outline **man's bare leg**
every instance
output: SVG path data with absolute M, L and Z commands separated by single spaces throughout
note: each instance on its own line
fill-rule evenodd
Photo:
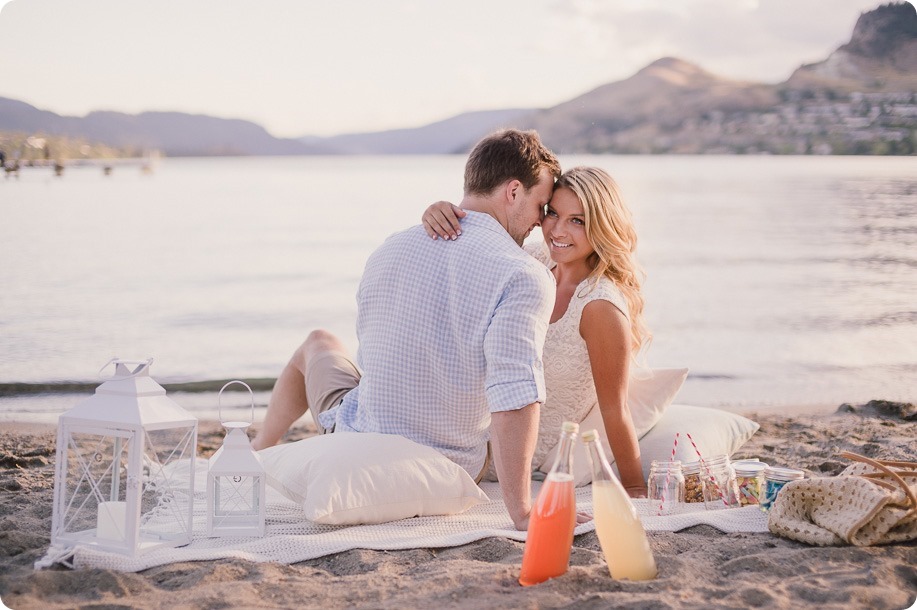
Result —
M 347 353 L 347 348 L 336 336 L 327 331 L 319 329 L 312 332 L 296 351 L 277 379 L 270 398 L 265 419 L 252 443 L 252 447 L 257 450 L 275 445 L 288 430 L 293 423 L 305 414 L 309 407 L 306 395 L 305 374 L 310 362 L 320 355 L 329 351 Z

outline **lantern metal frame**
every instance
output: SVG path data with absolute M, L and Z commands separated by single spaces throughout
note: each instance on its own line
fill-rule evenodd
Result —
M 94 395 L 60 416 L 58 426 L 51 539 L 52 546 L 71 548 L 82 545 L 132 556 L 157 548 L 182 546 L 191 542 L 193 525 L 194 469 L 196 458 L 198 420 L 166 396 L 165 390 L 148 375 L 152 359 L 136 361 L 113 358 L 99 372 L 114 364 L 116 373 L 97 388 Z
M 220 391 L 218 401 L 220 421 L 227 431 L 223 444 L 211 457 L 208 464 L 207 487 L 207 519 L 206 532 L 208 537 L 262 537 L 265 533 L 265 520 L 266 476 L 260 457 L 251 447 L 246 430 L 254 422 L 254 398 L 252 390 L 246 383 L 237 380 L 228 382 Z M 250 392 L 251 408 L 249 421 L 224 421 L 222 409 L 222 393 L 232 384 L 242 385 Z

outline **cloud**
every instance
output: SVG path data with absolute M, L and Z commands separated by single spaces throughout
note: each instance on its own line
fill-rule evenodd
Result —
M 711 71 L 738 78 L 775 81 L 785 79 L 794 68 L 805 62 L 823 58 L 848 38 L 859 14 L 878 5 L 876 0 L 682 0 L 675 2 L 656 0 L 625 0 L 618 2 L 603 2 L 599 0 L 573 0 L 552 5 L 552 9 L 559 19 L 564 19 L 593 47 L 599 40 L 608 58 L 625 58 L 646 63 L 663 55 L 674 55 L 700 64 Z

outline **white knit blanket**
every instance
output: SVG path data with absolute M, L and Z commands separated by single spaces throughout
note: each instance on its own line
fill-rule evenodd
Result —
M 154 549 L 135 558 L 83 546 L 68 550 L 50 548 L 44 558 L 36 563 L 36 569 L 59 563 L 80 569 L 97 568 L 133 572 L 171 563 L 236 558 L 259 562 L 294 563 L 352 549 L 396 550 L 401 549 L 454 547 L 489 537 L 501 537 L 524 542 L 527 533 L 515 530 L 504 506 L 499 486 L 495 483 L 482 483 L 482 488 L 491 500 L 458 515 L 414 518 L 374 525 L 348 526 L 321 525 L 306 520 L 300 507 L 269 488 L 267 492 L 267 532 L 263 538 L 208 538 L 203 535 L 206 529 L 206 499 L 203 491 L 195 491 L 193 541 L 184 547 Z M 767 515 L 755 507 L 705 511 L 701 505 L 699 511 L 686 508 L 681 514 L 655 517 L 655 508 L 645 500 L 635 500 L 635 504 L 647 531 L 676 531 L 696 525 L 706 524 L 724 532 L 767 532 Z M 578 510 L 592 513 L 591 487 L 578 488 L 576 493 Z M 594 520 L 575 527 L 575 534 L 579 535 L 595 530 Z M 206 479 L 196 482 L 196 490 L 205 489 Z M 533 480 L 533 493 L 538 493 L 541 483 Z

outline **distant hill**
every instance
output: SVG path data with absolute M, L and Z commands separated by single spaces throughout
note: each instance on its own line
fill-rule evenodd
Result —
M 80 138 L 138 152 L 155 148 L 168 156 L 239 155 L 281 155 L 327 153 L 332 152 L 320 144 L 310 145 L 294 139 L 279 139 L 272 136 L 261 126 L 248 121 L 172 112 L 146 112 L 136 115 L 113 112 L 93 112 L 83 117 L 61 116 L 49 111 L 41 110 L 23 102 L 0 97 L 0 131 Z
M 479 139 L 488 133 L 499 128 L 517 127 L 528 122 L 528 117 L 534 113 L 534 109 L 504 109 L 502 110 L 469 112 L 424 126 L 376 132 L 346 134 L 320 139 L 306 137 L 300 141 L 313 143 L 320 142 L 331 149 L 341 153 L 354 154 L 445 154 L 462 152 Z
M 538 130 L 547 144 L 560 153 L 591 152 L 671 152 L 673 147 L 669 136 L 681 128 L 689 118 L 706 115 L 713 111 L 734 112 L 762 111 L 771 108 L 780 101 L 777 92 L 770 86 L 726 79 L 712 74 L 698 66 L 676 58 L 664 58 L 654 62 L 627 79 L 602 86 L 555 107 L 537 112 L 529 126 Z

